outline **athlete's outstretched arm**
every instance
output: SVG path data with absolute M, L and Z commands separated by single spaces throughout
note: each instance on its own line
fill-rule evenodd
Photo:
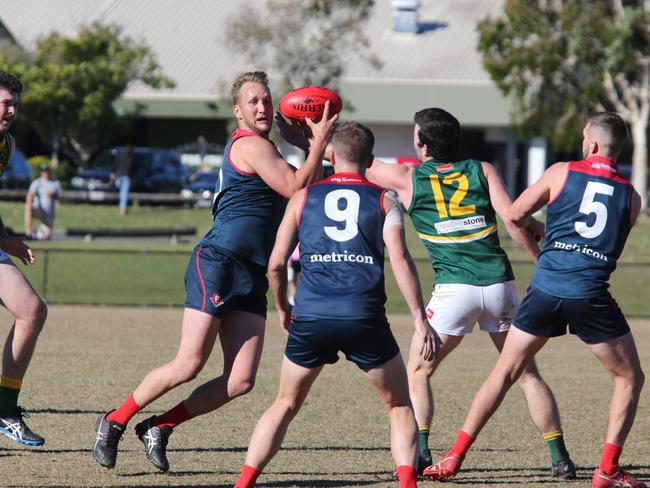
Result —
M 287 299 L 287 263 L 290 256 L 297 243 L 298 217 L 305 190 L 301 190 L 295 194 L 290 200 L 288 204 L 282 221 L 277 231 L 275 243 L 269 260 L 268 269 L 268 275 L 269 283 L 276 305 L 280 319 L 280 323 L 284 330 L 287 331 L 291 313 L 291 307 Z
M 323 113 L 323 117 L 317 124 L 307 119 L 306 123 L 312 134 L 310 141 L 309 153 L 305 162 L 298 170 L 293 171 L 283 159 L 275 146 L 266 139 L 261 137 L 245 138 L 234 145 L 230 155 L 233 161 L 245 171 L 252 171 L 259 176 L 275 191 L 286 198 L 290 198 L 295 192 L 310 183 L 322 179 L 322 164 L 323 156 L 335 124 L 338 119 L 338 114 L 328 118 L 329 112 L 329 102 L 327 102 Z
M 555 197 L 560 190 L 566 176 L 567 168 L 567 163 L 556 163 L 548 168 L 536 182 L 525 190 L 512 204 L 508 213 L 508 220 L 518 227 L 525 227 L 527 221 L 533 213 L 540 209 Z
M 366 169 L 366 177 L 373 183 L 380 186 L 397 192 L 402 202 L 407 209 L 410 205 L 412 197 L 412 170 L 411 168 L 395 164 L 390 164 L 375 158 L 370 167 Z
M 527 217 L 523 226 L 518 226 L 511 222 L 508 217 L 512 202 L 506 190 L 502 180 L 495 167 L 491 164 L 486 162 L 482 162 L 482 167 L 488 183 L 489 192 L 491 205 L 504 222 L 507 230 L 510 235 L 529 256 L 535 262 L 540 250 L 535 238 L 529 230 L 519 227 L 527 227 L 534 224 L 530 221 L 533 217 Z
M 415 265 L 407 248 L 401 210 L 395 202 L 385 198 L 386 219 L 384 225 L 383 236 L 392 269 L 401 292 L 413 317 L 415 332 L 419 337 L 422 345 L 420 353 L 425 360 L 432 360 L 437 352 L 441 340 L 429 325 L 426 317 L 420 284 Z

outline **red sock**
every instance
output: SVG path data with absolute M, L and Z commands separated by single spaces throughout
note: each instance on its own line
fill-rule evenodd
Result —
M 261 471 L 251 466 L 244 464 L 242 468 L 240 476 L 233 488 L 255 488 L 255 482 L 261 473 Z
M 155 423 L 157 426 L 161 426 L 166 425 L 173 428 L 182 423 L 192 418 L 192 417 L 187 410 L 183 402 L 181 402 L 171 409 L 157 417 L 156 416 Z
M 397 467 L 397 476 L 400 483 L 400 488 L 417 488 L 417 472 L 414 466 L 401 465 Z
M 599 468 L 603 471 L 608 475 L 612 475 L 615 474 L 619 467 L 618 461 L 620 455 L 622 451 L 622 446 L 617 445 L 612 443 L 604 443 L 603 449 Z
M 135 401 L 132 392 L 125 402 L 117 409 L 110 413 L 106 417 L 108 421 L 115 421 L 122 425 L 126 425 L 129 421 L 142 407 L 138 405 Z
M 464 458 L 466 454 L 469 450 L 471 446 L 476 439 L 476 437 L 473 437 L 461 430 L 460 430 L 454 445 L 449 452 L 460 456 Z

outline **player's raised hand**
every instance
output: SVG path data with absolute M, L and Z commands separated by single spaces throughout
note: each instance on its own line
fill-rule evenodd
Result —
M 325 103 L 323 111 L 323 115 L 319 122 L 315 122 L 308 118 L 304 120 L 311 132 L 310 144 L 312 144 L 317 141 L 322 142 L 328 142 L 332 132 L 338 119 L 338 112 L 330 117 L 331 107 L 331 103 L 328 99 Z
M 288 143 L 306 151 L 309 149 L 309 142 L 306 127 L 304 124 L 297 121 L 292 121 L 288 120 L 277 110 L 275 117 L 277 127 L 281 137 Z
M 4 251 L 13 256 L 18 258 L 26 265 L 34 263 L 36 259 L 31 248 L 20 238 L 14 237 L 5 237 L 0 240 L 0 246 Z

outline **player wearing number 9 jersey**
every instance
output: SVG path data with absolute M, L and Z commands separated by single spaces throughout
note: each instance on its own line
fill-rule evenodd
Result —
M 281 373 L 278 397 L 258 422 L 250 442 L 244 467 L 235 488 L 252 488 L 258 475 L 279 449 L 290 422 L 295 416 L 325 364 L 337 362 L 339 350 L 360 368 L 378 392 L 388 410 L 391 427 L 391 450 L 397 465 L 397 473 L 401 488 L 415 488 L 417 477 L 414 465 L 417 445 L 416 424 L 409 398 L 407 375 L 400 353 L 385 316 L 384 305 L 385 299 L 383 266 L 385 245 L 396 280 L 411 311 L 419 346 L 418 353 L 428 360 L 436 354 L 437 337 L 428 327 L 415 267 L 406 247 L 401 210 L 383 189 L 369 183 L 364 176 L 366 166 L 371 162 L 374 137 L 369 128 L 357 123 L 349 122 L 337 127 L 331 142 L 337 159 L 336 172 L 333 176 L 296 193 L 290 201 L 279 229 L 269 263 L 269 279 L 283 327 L 288 329 L 288 338 Z M 297 239 L 300 244 L 302 275 L 297 288 L 296 305 L 291 315 L 286 295 L 286 264 Z
M 419 470 L 421 474 L 432 462 L 427 440 L 433 417 L 433 399 L 429 381 L 440 362 L 459 345 L 465 334 L 471 333 L 476 323 L 489 334 L 497 349 L 501 349 L 518 305 L 518 300 L 511 265 L 499 242 L 496 214 L 504 220 L 512 202 L 493 164 L 473 159 L 462 160 L 458 159 L 461 129 L 457 118 L 440 108 L 428 108 L 415 113 L 413 137 L 414 148 L 421 163 L 417 168 L 408 168 L 375 161 L 367 173 L 370 180 L 382 186 L 396 190 L 407 209 L 416 230 L 428 252 L 435 275 L 435 287 L 427 309 L 430 326 L 436 330 L 442 341 L 441 351 L 433 362 L 423 361 L 419 355 L 410 353 L 408 365 L 410 390 L 419 429 Z M 520 384 L 526 397 L 532 419 L 548 443 L 551 452 L 552 474 L 566 478 L 575 477 L 575 468 L 564 445 L 559 416 L 553 395 L 532 361 L 526 368 Z M 508 232 L 534 261 L 540 249 L 529 231 L 506 223 Z M 531 229 L 538 234 L 537 221 L 531 220 Z
M 634 340 L 623 314 L 607 290 L 609 278 L 640 209 L 640 196 L 620 174 L 614 161 L 625 144 L 627 133 L 623 120 L 616 113 L 602 112 L 590 117 L 583 132 L 584 161 L 554 164 L 512 204 L 508 217 L 514 225 L 525 226 L 531 214 L 548 204 L 546 243 L 540 256 L 529 290 L 516 316 L 500 357 L 494 369 L 475 396 L 458 439 L 451 451 L 428 472 L 434 479 L 441 480 L 455 475 L 471 443 L 465 439 L 473 440 L 497 408 L 512 384 L 521 373 L 524 364 L 532 358 L 551 337 L 565 334 L 567 328 L 585 342 L 609 373 L 615 385 L 610 404 L 608 427 L 599 467 L 595 470 L 592 481 L 593 488 L 642 488 L 646 486 L 619 467 L 618 460 L 633 423 L 644 379 Z

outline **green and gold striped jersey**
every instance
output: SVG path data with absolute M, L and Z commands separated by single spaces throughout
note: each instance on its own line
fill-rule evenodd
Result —
M 0 133 L 0 176 L 2 175 L 5 169 L 9 164 L 12 152 L 11 141 L 8 133 Z
M 408 212 L 415 228 L 428 251 L 435 274 L 435 283 L 456 283 L 485 286 L 514 279 L 512 269 L 505 251 L 501 248 L 497 232 L 497 222 L 495 212 L 490 202 L 488 185 L 480 161 L 471 159 L 454 162 L 443 162 L 432 160 L 424 162 L 412 172 L 413 196 Z

